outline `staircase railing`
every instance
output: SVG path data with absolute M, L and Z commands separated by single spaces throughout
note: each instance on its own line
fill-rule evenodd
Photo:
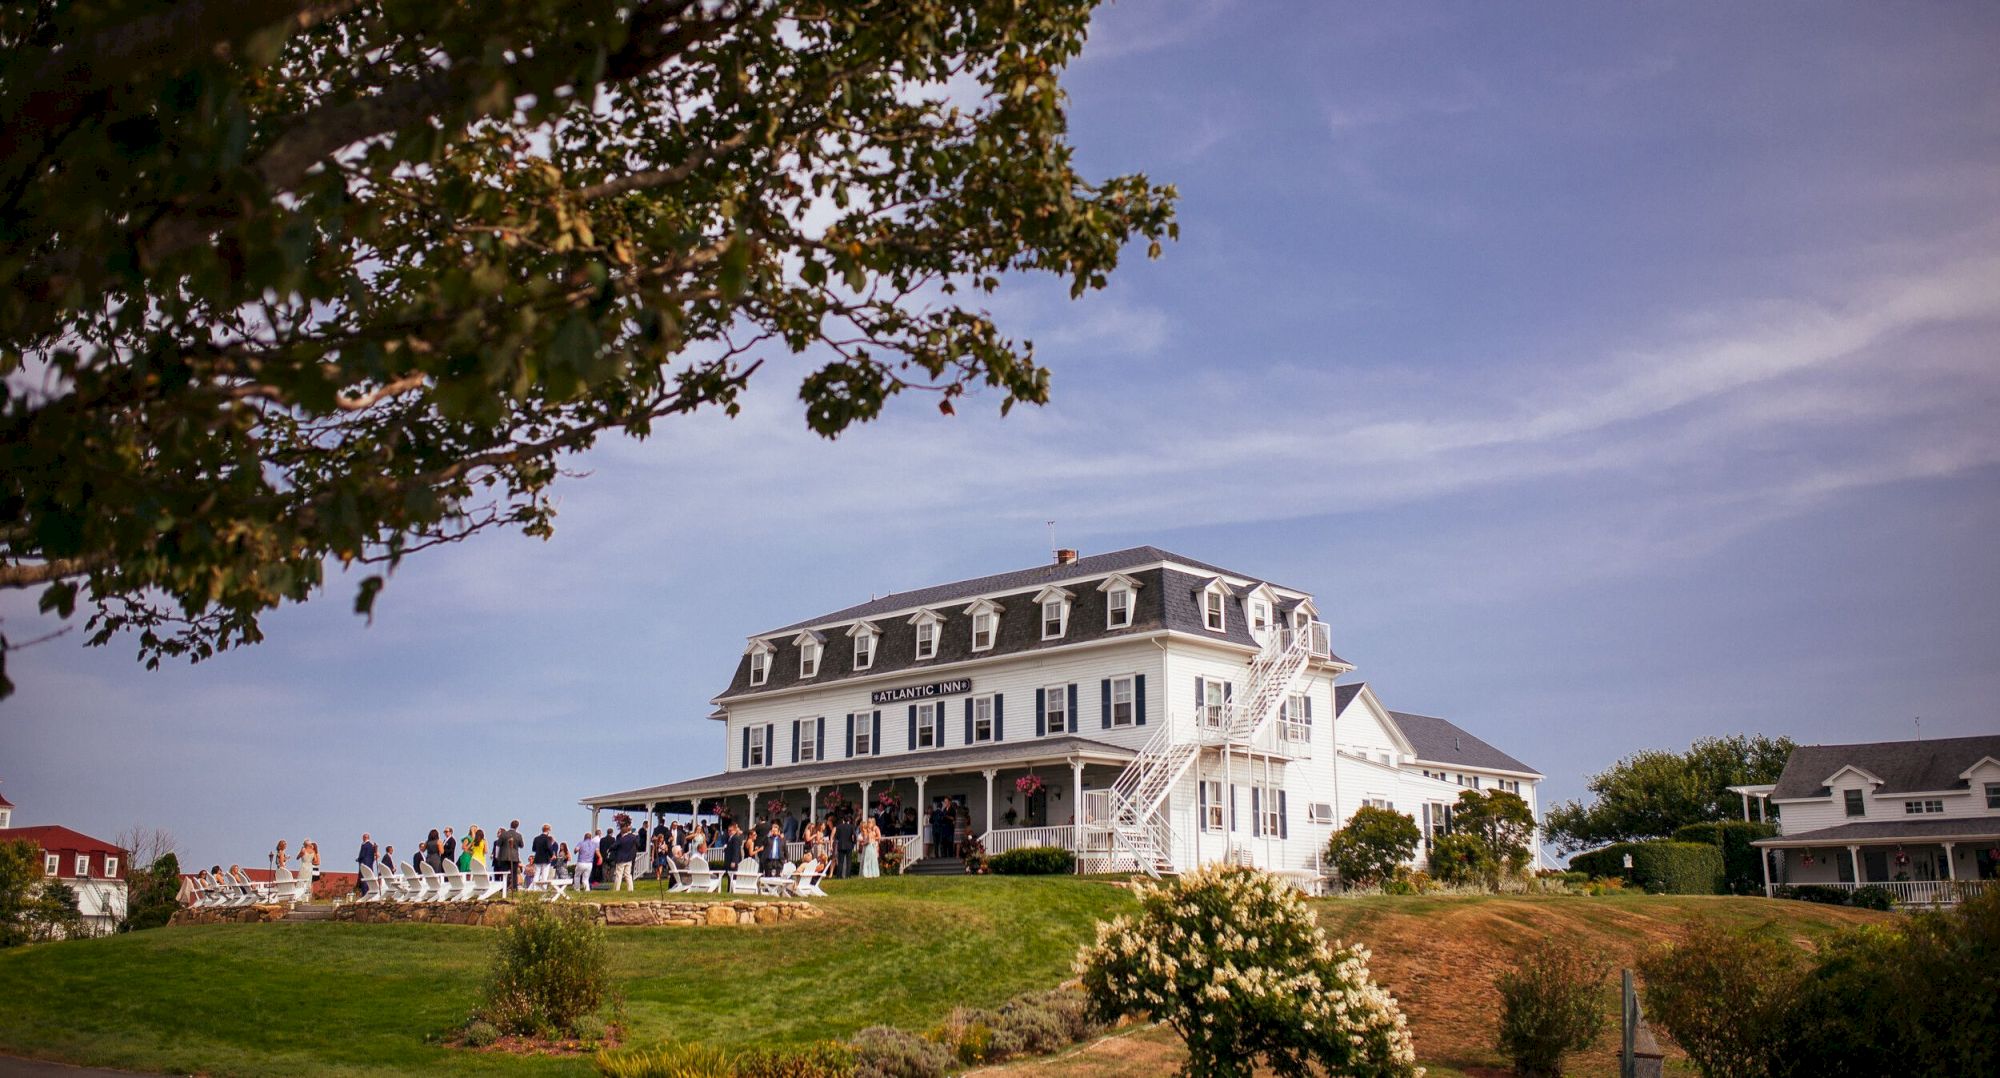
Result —
M 1282 709 L 1312 659 L 1329 656 L 1329 635 L 1323 622 L 1310 622 L 1301 626 L 1280 628 L 1270 633 L 1251 665 L 1243 699 L 1227 706 L 1221 730 L 1203 729 L 1198 718 L 1191 737 L 1181 733 L 1171 714 L 1111 787 L 1108 829 L 1112 837 L 1114 861 L 1121 851 L 1133 859 L 1138 870 L 1157 877 L 1160 869 L 1172 865 L 1172 832 L 1159 810 L 1205 746 L 1247 747 Z

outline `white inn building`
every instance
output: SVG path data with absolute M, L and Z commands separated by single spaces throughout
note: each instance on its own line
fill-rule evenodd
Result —
M 1537 809 L 1537 771 L 1445 720 L 1387 710 L 1366 684 L 1336 684 L 1355 669 L 1334 652 L 1313 595 L 1149 546 L 1082 558 L 1061 550 L 1053 564 L 896 594 L 752 636 L 710 718 L 725 728 L 723 770 L 699 778 L 585 798 L 590 809 L 685 813 L 720 804 L 738 819 L 766 819 L 775 801 L 797 814 L 823 813 L 831 795 L 870 809 L 885 792 L 923 819 L 941 798 L 964 806 L 989 855 L 1030 844 L 1077 850 L 1081 870 L 1179 871 L 1220 858 L 1317 878 L 1326 838 L 1363 804 L 1392 807 L 1418 818 L 1427 839 L 1448 825 L 1448 807 L 1465 787 L 1510 789 Z M 924 853 L 919 835 L 896 836 L 912 862 Z M 1020 788 L 1027 775 L 1041 781 L 1038 792 Z

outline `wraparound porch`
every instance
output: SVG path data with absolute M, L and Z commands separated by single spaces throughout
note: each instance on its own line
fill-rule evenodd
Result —
M 1890 891 L 1902 905 L 1947 907 L 1993 886 L 2000 875 L 2000 819 L 1961 819 L 1950 820 L 1862 822 L 1758 840 L 1752 844 L 1763 849 L 1764 880 L 1767 897 L 1780 885 L 1821 886 L 1846 889 L 1873 886 Z

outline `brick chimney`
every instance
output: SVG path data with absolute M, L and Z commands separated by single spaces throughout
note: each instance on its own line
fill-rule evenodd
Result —
M 1078 560 L 1078 551 L 1074 549 L 1059 549 L 1054 552 L 1054 564 L 1059 565 L 1072 565 Z

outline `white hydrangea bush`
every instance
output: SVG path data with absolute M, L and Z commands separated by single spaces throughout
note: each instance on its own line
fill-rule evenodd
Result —
M 1422 1076 L 1403 1016 L 1394 998 L 1369 978 L 1367 949 L 1329 941 L 1299 891 L 1266 872 L 1211 864 L 1160 887 L 1142 886 L 1140 913 L 1099 924 L 1096 943 L 1081 948 L 1074 967 L 1101 1018 L 1148 1015 L 1175 1028 L 1189 1049 L 1188 1076 L 1249 1076 L 1260 1059 L 1279 1075 Z

